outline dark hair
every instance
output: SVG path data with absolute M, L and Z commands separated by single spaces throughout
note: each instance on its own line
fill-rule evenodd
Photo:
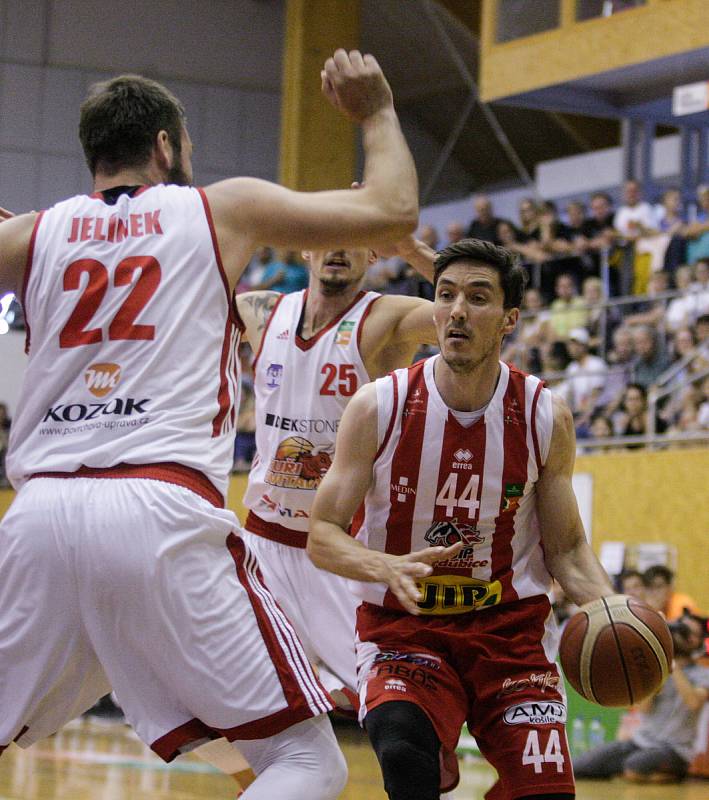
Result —
M 434 291 L 441 273 L 452 263 L 461 260 L 470 260 L 482 263 L 497 271 L 504 294 L 503 308 L 507 309 L 521 307 L 523 293 L 527 279 L 527 274 L 522 266 L 518 255 L 504 248 L 489 242 L 476 239 L 466 238 L 450 245 L 437 253 L 434 264 Z
M 646 586 L 650 585 L 651 581 L 658 577 L 663 578 L 667 584 L 671 584 L 674 578 L 674 573 L 667 567 L 663 565 L 655 565 L 648 568 L 643 574 L 643 580 Z
M 617 575 L 615 580 L 616 588 L 619 592 L 622 591 L 623 582 L 627 579 L 633 577 L 638 578 L 644 583 L 643 575 L 638 570 L 632 569 L 623 569 L 620 574 Z
M 647 390 L 645 386 L 639 383 L 630 382 L 625 386 L 624 394 L 630 389 L 634 389 L 638 391 L 642 395 L 643 399 L 647 399 Z
M 604 192 L 594 192 L 591 196 L 591 200 L 597 198 L 601 198 L 605 200 L 611 206 L 613 202 L 611 197 L 608 193 Z
M 89 169 L 94 176 L 98 169 L 111 175 L 126 167 L 140 167 L 149 160 L 158 133 L 163 129 L 167 132 L 170 143 L 177 154 L 181 152 L 181 137 L 185 114 L 183 105 L 161 84 L 138 75 L 122 75 L 108 81 L 94 84 L 81 107 L 79 135 Z

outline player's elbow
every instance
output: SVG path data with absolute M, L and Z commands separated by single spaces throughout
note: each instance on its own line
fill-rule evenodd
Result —
M 313 520 L 311 520 L 306 545 L 306 551 L 313 564 L 320 568 L 324 568 L 324 547 L 318 524 Z

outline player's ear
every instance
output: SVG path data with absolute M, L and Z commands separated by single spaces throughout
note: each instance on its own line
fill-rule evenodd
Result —
M 164 130 L 161 130 L 156 134 L 154 152 L 159 166 L 164 169 L 170 169 L 173 165 L 173 156 L 174 158 L 173 148 L 169 138 L 169 134 Z
M 503 325 L 503 333 L 507 335 L 513 332 L 517 324 L 519 318 L 520 312 L 519 308 L 513 308 L 511 309 L 506 309 L 505 311 Z
M 301 255 L 304 261 L 308 263 L 312 262 L 311 261 L 311 251 L 307 250 L 303 250 L 302 252 L 301 250 Z
M 375 251 L 371 249 L 368 252 L 368 262 L 370 265 L 374 264 L 377 260 L 377 255 Z

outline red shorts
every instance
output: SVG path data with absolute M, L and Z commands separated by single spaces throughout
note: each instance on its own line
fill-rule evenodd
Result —
M 410 701 L 427 713 L 441 741 L 441 789 L 446 792 L 458 783 L 457 763 L 454 754 L 463 722 L 467 723 L 484 756 L 497 770 L 500 779 L 486 795 L 487 800 L 509 800 L 531 794 L 574 793 L 574 779 L 565 731 L 566 701 L 563 683 L 554 660 L 558 635 L 547 597 L 539 596 L 463 615 L 418 617 L 365 603 L 359 607 L 357 622 L 361 721 L 371 709 L 389 701 Z

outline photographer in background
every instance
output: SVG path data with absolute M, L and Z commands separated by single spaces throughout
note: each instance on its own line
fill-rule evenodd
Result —
M 700 665 L 697 660 L 702 651 L 706 621 L 685 611 L 679 620 L 670 624 L 675 654 L 673 672 L 658 693 L 638 704 L 637 708 L 645 715 L 639 727 L 628 741 L 618 741 L 602 745 L 583 754 L 573 761 L 576 778 L 598 779 L 609 778 L 622 774 L 627 780 L 638 783 L 667 783 L 680 781 L 686 777 L 692 756 L 699 714 L 709 695 L 709 668 Z

